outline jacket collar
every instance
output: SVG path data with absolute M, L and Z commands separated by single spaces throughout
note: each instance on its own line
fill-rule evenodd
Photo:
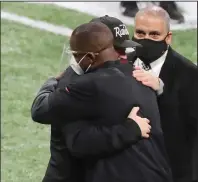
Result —
M 120 61 L 121 60 L 117 60 L 111 61 L 110 60 L 103 63 L 103 64 L 96 68 L 88 69 L 90 70 L 86 73 L 95 71 L 101 68 L 106 68 L 111 67 L 116 65 L 121 64 Z
M 174 78 L 176 74 L 175 67 L 176 61 L 173 59 L 175 59 L 174 56 L 175 58 L 174 54 L 174 50 L 169 46 L 168 53 L 164 63 L 161 69 L 159 77 L 162 79 L 164 83 L 168 85 L 173 84 Z

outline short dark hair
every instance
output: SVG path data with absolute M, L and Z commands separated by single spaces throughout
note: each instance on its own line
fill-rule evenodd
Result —
M 91 23 L 86 23 L 76 27 L 72 33 L 70 40 L 70 46 L 76 45 L 75 46 L 75 47 L 81 49 L 81 51 L 91 51 L 93 52 L 98 51 L 103 48 L 106 48 L 103 46 L 107 46 L 107 44 L 112 44 L 113 46 L 113 37 L 112 33 L 108 27 L 104 24 L 99 22 L 89 22 Z

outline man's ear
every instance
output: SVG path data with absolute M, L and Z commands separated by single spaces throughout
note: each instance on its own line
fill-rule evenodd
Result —
M 87 56 L 91 63 L 95 62 L 96 55 L 93 53 L 88 53 Z
M 165 40 L 168 45 L 171 45 L 172 41 L 172 32 L 169 32 Z

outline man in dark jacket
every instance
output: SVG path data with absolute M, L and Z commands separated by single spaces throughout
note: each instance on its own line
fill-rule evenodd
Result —
M 156 94 L 150 89 L 144 86 L 131 77 L 131 73 L 133 69 L 130 64 L 120 65 L 120 61 L 115 61 L 117 58 L 117 53 L 113 47 L 113 37 L 111 32 L 104 24 L 98 23 L 90 23 L 79 26 L 73 32 L 70 41 L 70 46 L 77 62 L 81 62 L 80 66 L 84 70 L 90 69 L 91 72 L 80 77 L 72 84 L 63 89 L 58 89 L 49 93 L 44 95 L 42 102 L 47 102 L 48 106 L 44 113 L 40 113 L 41 118 L 47 115 L 52 115 L 48 119 L 52 121 L 56 117 L 60 119 L 63 124 L 67 120 L 74 122 L 80 119 L 85 119 L 99 127 L 103 126 L 111 126 L 122 122 L 131 107 L 137 105 L 141 107 L 141 114 L 147 117 L 151 120 L 152 130 L 152 136 L 147 140 L 141 140 L 136 145 L 130 146 L 122 152 L 119 152 L 104 158 L 95 157 L 84 161 L 86 172 L 86 181 L 100 182 L 101 181 L 129 181 L 144 182 L 155 181 L 172 182 L 171 171 L 167 161 L 165 148 L 163 141 L 163 135 L 161 130 L 159 113 L 156 98 Z M 73 138 L 72 133 L 66 132 L 68 140 Z M 98 121 L 93 121 L 94 118 L 98 118 Z
M 193 163 L 197 160 L 197 153 L 192 151 L 194 147 L 195 149 L 198 141 L 195 140 L 197 133 L 197 122 L 198 124 L 197 109 L 197 66 L 171 48 L 170 43 L 171 45 L 172 34 L 170 30 L 169 16 L 166 11 L 165 11 L 159 7 L 152 7 L 143 9 L 137 13 L 135 20 L 134 35 L 132 39 L 141 44 L 143 47 L 129 54 L 128 59 L 136 66 L 147 70 L 138 70 L 134 71 L 135 78 L 147 86 L 154 86 L 153 78 L 151 74 L 155 76 L 159 80 L 164 83 L 163 95 L 159 96 L 158 101 L 161 118 L 163 133 L 164 131 L 165 142 L 175 182 L 189 182 L 193 180 L 197 181 L 196 174 L 198 170 Z M 192 178 L 192 172 L 194 177 Z
M 135 126 L 133 122 L 129 122 L 129 120 L 121 124 L 110 127 L 103 127 L 97 128 L 93 125 L 88 124 L 84 121 L 80 120 L 82 121 L 76 122 L 76 126 L 83 126 L 83 128 L 79 134 L 79 136 L 84 135 L 80 141 L 81 137 L 75 142 L 73 146 L 75 150 L 80 150 L 84 155 L 93 154 L 110 153 L 113 151 L 123 149 L 138 139 L 140 134 L 139 129 Z M 81 161 L 76 159 L 75 157 L 72 157 L 65 144 L 64 132 L 62 128 L 58 123 L 54 123 L 51 127 L 51 136 L 50 147 L 51 155 L 47 170 L 44 178 L 42 182 L 65 182 L 82 181 L 83 175 L 83 169 L 81 166 Z M 44 121 L 48 120 L 45 118 L 41 118 L 37 113 L 42 112 L 45 110 L 45 106 L 40 105 L 37 107 L 43 99 L 42 95 L 49 92 L 49 90 L 53 91 L 57 88 L 64 88 L 64 86 L 69 84 L 73 80 L 78 77 L 80 71 L 76 65 L 72 65 L 72 67 L 68 67 L 62 76 L 56 79 L 54 78 L 49 79 L 41 88 L 33 103 L 31 113 L 32 111 L 32 117 L 34 121 L 44 124 L 48 124 Z M 117 51 L 122 58 L 122 62 L 126 63 L 124 56 L 123 58 L 125 48 L 128 40 L 129 40 L 129 34 L 127 30 L 125 25 L 119 20 L 112 17 L 104 16 L 91 21 L 102 22 L 107 25 L 111 29 L 114 36 L 114 45 Z M 134 114 L 138 110 L 133 110 L 130 117 L 137 121 L 144 120 Z M 88 142 L 87 149 L 86 147 L 80 148 L 82 147 L 77 144 L 82 143 L 83 140 Z M 90 152 L 89 148 L 93 147 L 95 151 Z M 97 137 L 97 141 L 93 138 L 93 134 Z M 119 36 L 116 35 L 120 32 L 123 34 Z M 149 137 L 146 133 L 143 137 Z M 107 145 L 103 146 L 106 141 Z M 91 134 L 94 130 L 95 132 Z M 92 137 L 91 139 L 90 134 Z

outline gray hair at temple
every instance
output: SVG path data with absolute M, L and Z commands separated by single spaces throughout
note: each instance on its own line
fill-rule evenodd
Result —
M 138 11 L 135 17 L 135 21 L 137 17 L 144 14 L 149 15 L 155 16 L 159 18 L 162 18 L 165 22 L 167 26 L 167 30 L 169 33 L 170 29 L 170 17 L 167 11 L 162 8 L 158 6 L 149 6 L 147 7 L 142 9 Z

